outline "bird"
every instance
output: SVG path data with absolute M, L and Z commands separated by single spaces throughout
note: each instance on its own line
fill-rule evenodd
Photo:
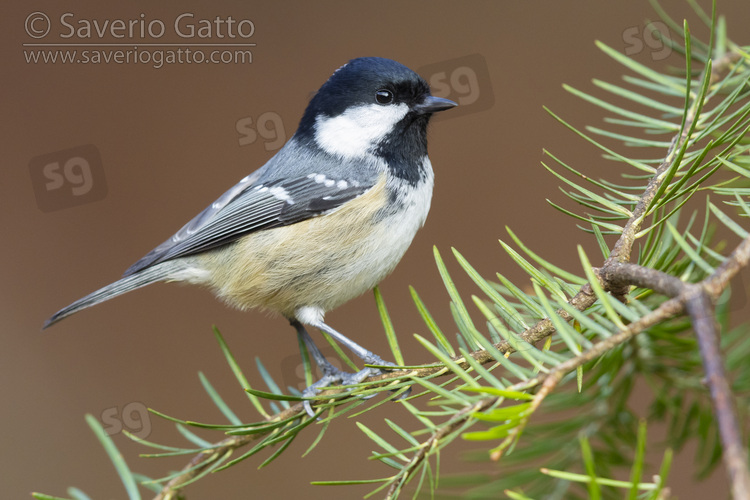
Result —
M 433 114 L 457 106 L 452 100 L 432 95 L 428 83 L 413 70 L 389 58 L 359 57 L 339 67 L 310 99 L 295 133 L 271 159 L 237 183 L 170 237 L 128 268 L 120 279 L 95 291 L 53 314 L 43 325 L 43 330 L 74 313 L 155 282 L 181 282 L 208 287 L 220 300 L 240 310 L 257 309 L 274 312 L 289 320 L 323 375 L 301 393 L 308 398 L 332 384 L 352 385 L 381 372 L 380 368 L 369 366 L 355 373 L 344 372 L 330 363 L 321 353 L 304 327 L 313 327 L 330 335 L 369 365 L 385 367 L 395 366 L 330 327 L 324 320 L 325 313 L 375 287 L 396 267 L 429 213 L 435 176 L 427 152 L 427 128 Z M 304 407 L 312 415 L 308 400 Z

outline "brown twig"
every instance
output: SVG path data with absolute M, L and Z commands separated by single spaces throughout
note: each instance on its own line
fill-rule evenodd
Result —
M 724 461 L 730 481 L 734 499 L 750 499 L 750 475 L 744 442 L 735 413 L 732 392 L 724 372 L 719 343 L 719 336 L 713 312 L 713 305 L 708 292 L 700 287 L 690 287 L 686 294 L 686 307 L 699 343 L 701 355 L 712 400 L 722 444 Z

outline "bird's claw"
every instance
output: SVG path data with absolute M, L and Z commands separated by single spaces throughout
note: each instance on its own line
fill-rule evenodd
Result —
M 303 398 L 311 398 L 317 395 L 319 391 L 336 383 L 346 386 L 360 383 L 366 379 L 384 373 L 380 368 L 367 367 L 355 373 L 342 371 L 332 366 L 327 366 L 324 370 L 324 376 L 320 379 L 305 389 L 302 393 Z M 398 369 L 398 365 L 378 358 L 377 360 L 368 360 L 367 364 L 376 364 L 382 366 L 391 366 Z M 311 417 L 316 417 L 312 408 L 311 399 L 304 399 L 303 406 L 306 412 Z M 393 400 L 400 400 L 409 396 L 413 388 L 410 387 Z M 376 395 L 376 393 L 359 396 L 365 400 L 370 399 Z M 401 389 L 394 389 L 390 392 L 396 392 Z
M 346 372 L 336 369 L 331 366 L 326 369 L 323 377 L 302 391 L 302 397 L 309 398 L 316 396 L 319 391 L 337 382 L 343 385 L 354 385 L 360 383 L 369 377 L 378 375 L 383 372 L 379 369 L 367 367 L 355 373 Z M 302 404 L 306 412 L 310 417 L 314 417 L 315 413 L 313 412 L 310 399 L 306 399 Z M 375 394 L 362 395 L 362 399 L 369 399 L 375 396 Z
M 403 400 L 410 396 L 410 395 L 412 391 L 412 386 L 408 386 L 405 391 L 393 398 L 393 401 L 396 401 Z M 401 389 L 394 389 L 390 391 L 392 392 L 396 392 L 400 390 Z

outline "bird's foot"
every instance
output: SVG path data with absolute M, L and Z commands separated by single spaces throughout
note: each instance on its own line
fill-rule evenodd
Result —
M 317 396 L 318 392 L 336 383 L 343 385 L 352 385 L 357 384 L 369 377 L 383 373 L 379 369 L 367 367 L 355 373 L 347 372 L 341 370 L 329 364 L 321 368 L 325 371 L 323 377 L 302 391 L 302 396 L 306 398 Z M 303 404 L 304 408 L 308 415 L 314 417 L 314 413 L 311 406 L 310 399 L 306 399 Z M 363 399 L 369 399 L 376 394 L 363 396 Z
M 302 396 L 306 398 L 311 398 L 318 395 L 318 392 L 334 384 L 338 383 L 345 386 L 358 384 L 368 378 L 382 374 L 385 370 L 379 368 L 367 367 L 355 373 L 342 371 L 332 365 L 328 364 L 322 367 L 324 374 L 320 379 L 302 391 Z M 366 361 L 368 364 L 398 368 L 398 365 L 383 360 L 376 356 Z M 312 417 L 316 416 L 311 407 L 310 399 L 306 399 L 303 404 L 306 413 Z M 399 395 L 397 399 L 402 399 L 408 396 L 412 392 L 410 387 L 405 391 Z M 361 395 L 361 399 L 369 399 L 375 396 L 376 392 L 371 394 Z M 394 392 L 400 389 L 395 389 L 390 392 Z

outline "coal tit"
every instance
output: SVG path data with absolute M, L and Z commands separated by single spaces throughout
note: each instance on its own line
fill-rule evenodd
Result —
M 428 84 L 416 73 L 393 60 L 367 57 L 352 60 L 335 71 L 309 102 L 295 134 L 266 164 L 240 181 L 168 239 L 130 267 L 121 279 L 92 293 L 55 313 L 45 324 L 45 328 L 74 313 L 124 293 L 159 281 L 178 281 L 206 286 L 229 305 L 242 309 L 259 308 L 282 314 L 296 329 L 324 376 L 303 394 L 314 395 L 316 390 L 336 382 L 354 384 L 379 371 L 368 367 L 355 374 L 340 372 L 319 353 L 303 325 L 313 326 L 331 335 L 370 365 L 391 365 L 324 323 L 324 313 L 373 288 L 395 268 L 428 215 L 433 189 L 433 171 L 427 153 L 427 126 L 432 114 L 457 105 L 450 100 L 432 96 Z

